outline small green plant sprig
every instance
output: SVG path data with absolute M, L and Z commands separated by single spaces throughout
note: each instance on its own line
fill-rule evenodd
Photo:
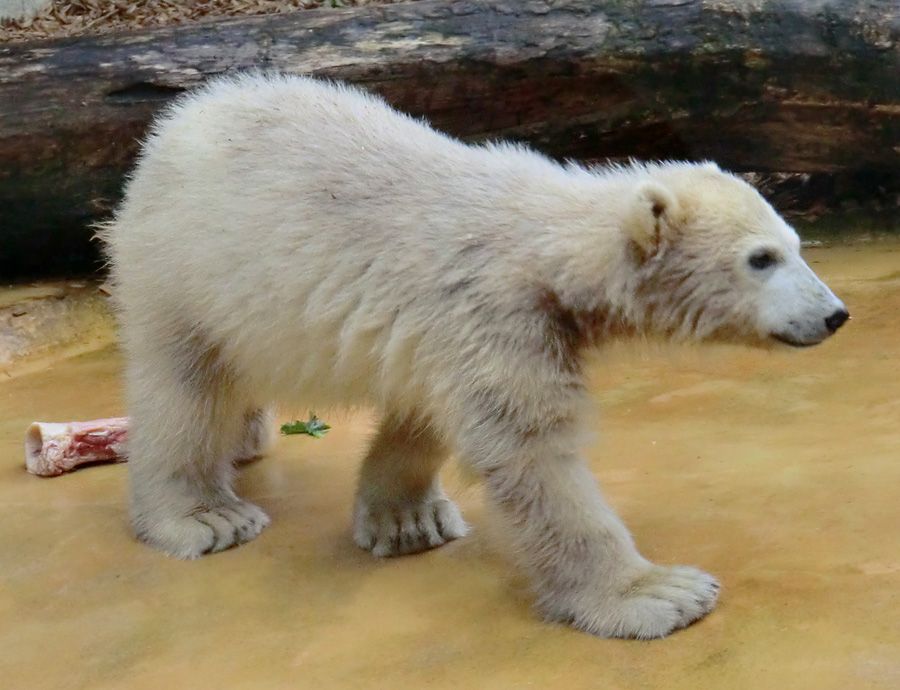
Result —
M 283 424 L 280 427 L 281 433 L 286 435 L 303 434 L 311 436 L 315 438 L 320 438 L 329 431 L 331 427 L 317 418 L 314 414 L 310 414 L 310 420 L 306 422 L 300 421 L 295 421 Z

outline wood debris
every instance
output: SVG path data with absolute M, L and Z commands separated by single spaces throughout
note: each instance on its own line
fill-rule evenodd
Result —
M 20 20 L 7 20 L 0 22 L 0 42 L 20 41 L 88 35 L 137 30 L 142 28 L 229 17 L 286 13 L 315 8 L 333 8 L 371 4 L 388 4 L 396 0 L 55 0 L 52 4 L 32 18 Z

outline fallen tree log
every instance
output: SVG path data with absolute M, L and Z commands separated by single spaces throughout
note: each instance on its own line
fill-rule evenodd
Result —
M 528 142 L 552 156 L 591 159 L 626 157 L 714 159 L 730 169 L 762 171 L 900 170 L 900 6 L 891 0 L 493 0 L 444 2 L 421 2 L 226 20 L 102 36 L 4 45 L 0 53 L 0 276 L 69 271 L 96 256 L 87 223 L 111 209 L 150 118 L 171 97 L 215 74 L 256 67 L 344 79 L 377 91 L 398 108 L 427 117 L 438 128 L 470 140 L 500 137 Z

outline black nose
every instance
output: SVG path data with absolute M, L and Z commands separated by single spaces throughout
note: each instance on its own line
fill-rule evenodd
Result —
M 830 333 L 835 333 L 850 317 L 848 310 L 842 308 L 836 311 L 824 320 Z

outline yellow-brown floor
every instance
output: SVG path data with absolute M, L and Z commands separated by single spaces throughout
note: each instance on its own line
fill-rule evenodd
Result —
M 900 688 L 900 244 L 807 250 L 814 267 L 847 303 L 854 318 L 832 341 L 811 350 L 759 352 L 735 348 L 668 349 L 620 348 L 599 357 L 591 370 L 598 406 L 589 423 L 598 432 L 586 449 L 589 462 L 646 556 L 663 564 L 694 563 L 719 577 L 724 587 L 719 606 L 706 620 L 665 640 L 650 642 L 600 640 L 540 621 L 530 612 L 526 586 L 501 556 L 477 487 L 467 487 L 450 472 L 449 485 L 475 530 L 465 539 L 424 555 L 378 562 L 352 545 L 348 526 L 356 467 L 372 422 L 366 414 L 328 414 L 334 430 L 322 440 L 282 437 L 273 455 L 245 469 L 240 491 L 269 510 L 274 522 L 255 542 L 196 562 L 176 562 L 137 543 L 129 534 L 124 497 L 126 466 L 97 466 L 52 480 L 25 474 L 21 439 L 28 423 L 121 415 L 120 356 L 110 348 L 0 382 L 0 687 L 12 689 L 269 689 L 420 688 L 827 689 Z

